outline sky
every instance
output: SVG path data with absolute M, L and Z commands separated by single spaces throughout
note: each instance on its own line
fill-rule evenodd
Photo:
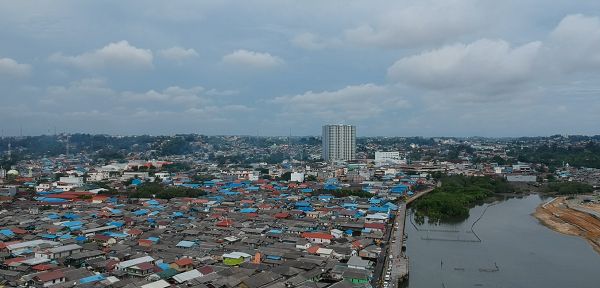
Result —
M 56 131 L 123 135 L 192 133 L 214 135 L 319 135 L 323 124 L 356 124 L 358 136 L 540 136 L 558 134 L 600 134 L 600 1 L 554 0 L 514 0 L 492 1 L 461 0 L 325 1 L 226 1 L 78 1 L 43 0 L 37 1 L 0 1 L 0 127 L 3 136 L 52 134 Z

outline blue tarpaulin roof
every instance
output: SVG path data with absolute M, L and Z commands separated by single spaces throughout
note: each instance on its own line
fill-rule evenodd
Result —
M 184 241 L 181 241 L 175 246 L 180 247 L 189 248 L 195 245 L 196 244 L 195 242 L 183 240 Z
M 99 274 L 95 275 L 83 278 L 78 281 L 82 284 L 91 283 L 104 280 L 105 279 L 106 279 L 102 274 Z
M 253 213 L 257 211 L 257 209 L 255 208 L 243 208 L 245 209 L 241 209 L 240 212 L 243 213 Z
M 392 193 L 403 193 L 408 190 L 408 186 L 402 185 L 399 185 L 392 187 L 390 191 Z
M 139 209 L 141 210 L 134 211 L 133 214 L 137 216 L 139 216 L 144 215 L 148 213 L 148 210 L 144 209 Z
M 160 203 L 156 200 L 149 200 L 145 202 L 149 205 L 159 205 Z
M 169 269 L 170 267 L 171 266 L 167 263 L 158 263 L 157 265 L 160 269 L 164 271 L 165 270 Z
M 12 230 L 8 229 L 2 229 L 1 231 L 0 229 L 0 234 L 1 234 L 7 237 L 11 237 L 15 235 L 15 234 Z
M 58 238 L 58 235 L 54 234 L 44 234 L 40 236 L 43 238 L 50 239 L 54 239 Z
M 84 224 L 80 221 L 67 221 L 69 222 L 64 222 L 60 225 L 68 227 L 78 226 L 82 226 Z
M 297 207 L 308 207 L 312 205 L 309 202 L 305 201 L 298 201 L 300 202 L 296 202 L 295 205 Z
M 73 238 L 73 236 L 69 234 L 66 234 L 62 235 L 58 238 L 63 239 L 69 239 Z
M 37 197 L 33 198 L 38 201 L 44 202 L 55 203 L 63 203 L 68 202 L 68 200 L 57 198 L 38 197 Z
M 67 213 L 63 215 L 63 218 L 68 219 L 72 219 L 70 220 L 80 218 L 80 216 L 76 214 L 72 213 Z
M 112 225 L 116 227 L 122 227 L 124 224 L 124 222 L 116 221 L 110 221 L 112 222 L 108 222 L 107 225 Z
M 335 190 L 339 188 L 337 185 L 331 184 L 326 184 L 325 186 L 324 184 L 324 189 L 327 190 Z

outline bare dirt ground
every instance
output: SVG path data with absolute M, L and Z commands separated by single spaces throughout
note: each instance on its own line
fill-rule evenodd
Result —
M 560 233 L 577 236 L 584 238 L 592 245 L 596 252 L 600 253 L 600 220 L 587 213 L 577 211 L 567 207 L 567 203 L 564 197 L 559 197 L 551 203 L 540 205 L 533 214 L 542 224 Z M 600 210 L 600 205 L 594 204 L 596 205 L 586 205 L 585 208 L 596 211 Z

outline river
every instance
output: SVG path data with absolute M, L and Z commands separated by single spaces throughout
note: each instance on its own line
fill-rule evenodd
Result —
M 577 237 L 560 234 L 540 224 L 531 214 L 543 200 L 538 195 L 534 194 L 519 198 L 510 198 L 491 204 L 486 204 L 472 208 L 468 219 L 459 223 L 436 225 L 413 225 L 412 215 L 408 216 L 405 229 L 408 236 L 407 243 L 407 253 L 410 258 L 410 288 L 425 288 L 442 287 L 449 288 L 480 287 L 549 287 L 559 287 L 596 288 L 600 287 L 600 257 L 585 240 Z M 483 213 L 483 217 L 476 223 L 473 229 L 475 233 L 471 233 L 471 226 Z

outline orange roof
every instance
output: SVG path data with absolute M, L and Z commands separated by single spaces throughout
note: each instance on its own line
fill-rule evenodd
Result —
M 223 227 L 228 227 L 233 225 L 233 221 L 231 220 L 223 220 L 218 222 L 217 221 L 216 226 Z
M 301 234 L 303 238 L 308 238 L 325 239 L 330 240 L 334 238 L 331 234 L 324 233 L 320 232 L 305 232 Z
M 316 245 L 314 246 L 312 246 L 307 249 L 307 252 L 310 254 L 316 254 L 318 250 L 318 249 L 322 248 Z
M 0 242 L 0 249 L 4 249 L 5 248 L 9 245 L 19 243 L 22 241 L 12 241 L 10 242 Z
M 148 245 L 152 245 L 153 243 L 153 241 L 151 240 L 145 239 L 141 239 L 139 240 L 138 241 L 138 245 L 143 245 L 141 244 Z
M 188 258 L 181 258 L 173 263 L 179 266 L 184 266 L 193 264 L 193 263 L 192 259 Z
M 11 228 L 11 231 L 15 233 L 16 234 L 27 234 L 27 231 L 23 229 L 17 228 Z
M 4 263 L 6 265 L 10 265 L 12 263 L 20 262 L 26 260 L 26 258 L 24 257 L 15 257 L 17 258 L 13 258 L 5 260 Z

